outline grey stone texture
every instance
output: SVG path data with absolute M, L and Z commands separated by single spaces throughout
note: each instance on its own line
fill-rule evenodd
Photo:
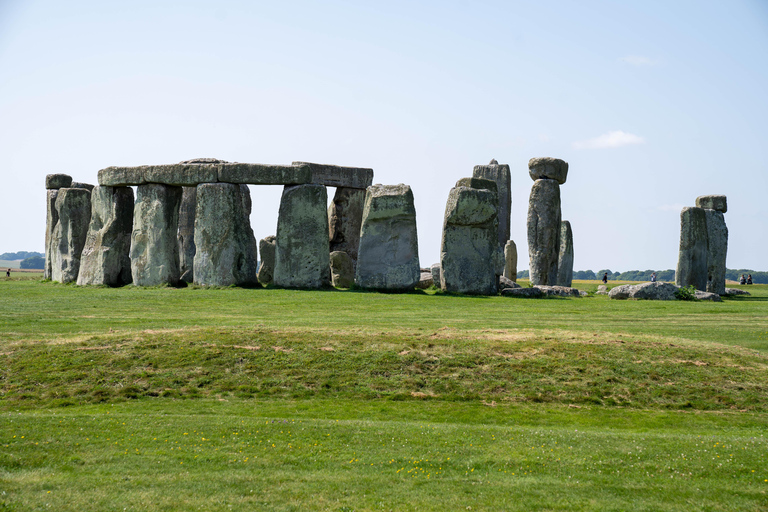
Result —
M 219 166 L 218 175 L 218 181 L 231 183 L 261 185 L 294 185 L 311 183 L 311 172 L 308 165 L 280 165 L 260 164 L 228 163 Z
M 131 167 L 109 167 L 98 171 L 98 183 L 103 186 L 136 186 L 148 183 L 156 183 L 177 186 L 195 186 L 202 183 L 222 182 L 235 184 L 276 185 L 284 185 L 310 183 L 312 175 L 308 165 L 271 165 L 265 164 L 231 163 L 213 159 L 197 159 L 176 164 L 150 165 Z
M 134 220 L 131 238 L 131 268 L 133 284 L 137 286 L 152 286 L 164 284 L 177 285 L 180 279 L 178 233 L 178 221 L 179 209 L 183 192 L 182 187 L 157 184 L 138 185 L 136 201 L 134 208 Z
M 516 243 L 512 240 L 508 240 L 504 247 L 504 255 L 505 263 L 503 276 L 514 282 L 517 280 L 517 263 L 518 257 Z
M 611 299 L 634 299 L 657 300 L 676 300 L 675 293 L 678 287 L 670 283 L 654 282 L 650 282 L 637 285 L 622 285 L 612 288 L 608 294 Z
M 541 158 L 534 158 L 530 159 L 528 164 L 529 170 L 529 174 L 532 180 L 547 179 L 555 180 L 562 186 L 566 181 L 568 170 L 568 163 L 560 159 L 549 157 L 543 157 Z
M 596 292 L 594 293 L 597 295 L 608 295 L 607 285 L 599 285 Z
M 534 287 L 520 287 L 518 288 L 505 288 L 501 290 L 501 295 L 509 297 L 534 298 L 540 298 L 544 296 L 544 292 L 540 288 Z
M 101 186 L 138 186 L 146 183 L 144 176 L 144 169 L 149 166 L 131 167 L 120 167 L 112 166 L 98 171 L 98 184 Z
M 751 295 L 750 293 L 745 290 L 732 288 L 726 288 L 724 294 L 727 295 Z
M 534 182 L 531 190 L 527 220 L 527 230 L 529 254 L 529 262 L 530 284 L 535 285 L 556 285 L 558 277 L 558 265 L 561 223 L 561 207 L 559 182 L 552 179 L 539 179 Z
M 574 253 L 573 244 L 573 235 L 570 223 L 569 221 L 561 221 L 560 238 L 560 245 L 558 257 L 558 273 L 557 284 L 560 286 L 570 287 L 572 285 Z
M 707 260 L 707 282 L 705 291 L 714 293 L 721 295 L 725 293 L 725 285 L 726 261 L 728 241 L 728 231 L 722 212 L 714 209 L 705 209 L 705 214 L 707 230 L 708 249 Z
M 272 235 L 259 241 L 259 247 L 260 263 L 257 278 L 259 282 L 264 286 L 270 285 L 273 283 L 274 273 L 275 257 L 276 237 Z
M 352 259 L 354 273 L 358 256 L 364 203 L 365 199 L 365 190 L 350 188 L 337 188 L 332 201 L 328 208 L 330 251 L 345 251 Z
M 77 281 L 77 285 L 96 285 L 123 286 L 131 283 L 130 249 L 133 220 L 134 197 L 133 190 L 128 187 L 106 187 L 96 186 L 91 193 L 91 217 L 85 244 L 81 256 L 80 269 Z
M 441 270 L 440 263 L 436 263 L 430 266 L 430 270 L 432 275 L 433 283 L 436 287 L 441 287 Z
M 76 282 L 79 272 L 81 255 L 87 236 L 91 212 L 91 192 L 85 189 L 61 188 L 58 192 L 55 204 L 58 220 L 52 234 L 51 249 L 51 280 L 63 283 Z
M 327 213 L 327 194 L 325 186 L 314 184 L 305 184 L 284 187 L 280 205 L 277 228 L 274 276 L 274 284 L 279 287 L 316 289 L 330 284 L 328 220 Z
M 441 289 L 445 291 L 481 295 L 491 295 L 497 292 L 497 261 L 499 249 L 498 234 L 498 198 L 495 181 L 473 178 L 469 180 L 460 180 L 454 188 L 450 191 L 446 206 L 441 244 Z M 479 188 L 471 188 L 462 184 L 469 183 Z
M 334 287 L 341 288 L 351 288 L 354 284 L 354 262 L 348 253 L 343 251 L 331 251 L 330 256 L 331 282 Z
M 582 296 L 581 295 L 579 290 L 575 288 L 564 286 L 558 286 L 560 285 L 552 286 L 538 285 L 534 287 L 541 290 L 544 295 L 551 296 L 578 297 Z
M 304 162 L 292 162 L 296 166 L 309 166 L 311 174 L 310 182 L 314 184 L 318 184 L 326 186 L 361 189 L 363 190 L 372 185 L 373 175 L 373 170 L 369 168 L 346 167 L 334 165 L 323 164 Z
M 420 278 L 416 216 L 412 190 L 407 184 L 385 185 L 377 184 L 367 188 L 365 199 L 355 282 L 360 288 L 393 291 L 404 291 L 413 290 Z
M 249 221 L 250 207 L 250 194 L 248 186 L 225 183 L 206 183 L 197 186 L 194 231 L 195 248 L 194 263 L 194 283 L 206 286 L 253 285 L 257 283 L 257 244 Z
M 416 283 L 416 288 L 421 289 L 426 289 L 434 284 L 431 271 L 427 272 L 421 270 L 419 280 L 417 284 Z
M 510 237 L 511 193 L 511 174 L 509 165 L 505 164 L 500 165 L 493 159 L 489 165 L 478 165 L 473 168 L 473 177 L 482 178 L 492 180 L 496 183 L 498 196 L 498 240 L 500 248 L 504 248 L 507 241 Z
M 197 186 L 194 187 L 183 187 L 182 197 L 179 210 L 178 231 L 179 254 L 180 260 L 180 279 L 188 284 L 194 282 L 194 258 L 196 251 L 194 236 Z
M 214 183 L 218 181 L 218 171 L 221 164 L 213 163 L 178 163 L 180 164 L 160 165 L 147 166 L 144 170 L 144 180 L 148 183 L 156 183 L 169 185 L 189 187 L 204 183 Z
M 499 279 L 499 290 L 501 290 L 509 288 L 520 288 L 521 286 L 514 281 L 504 276 L 500 276 Z
M 58 249 L 54 244 L 53 232 L 58 222 L 58 213 L 56 209 L 56 201 L 58 194 L 58 189 L 48 189 L 46 192 L 46 207 L 47 211 L 46 220 L 45 245 L 45 258 L 44 279 L 52 279 L 52 259 L 54 251 Z
M 727 213 L 727 197 L 724 195 L 706 195 L 704 196 L 700 196 L 696 198 L 695 206 L 700 208 L 716 210 L 722 213 Z
M 64 174 L 48 174 L 46 177 L 46 189 L 51 190 L 57 190 L 61 188 L 71 188 L 72 181 L 72 177 L 68 175 Z
M 697 300 L 706 300 L 714 302 L 722 302 L 720 295 L 716 293 L 697 290 L 695 292 L 695 296 Z
M 692 285 L 699 290 L 706 291 L 708 279 L 708 235 L 706 210 L 696 207 L 685 207 L 681 212 L 681 230 L 678 261 L 675 279 L 675 284 L 680 287 Z
M 76 188 L 85 189 L 92 192 L 95 186 L 91 184 L 79 182 L 72 182 L 70 186 L 70 188 Z

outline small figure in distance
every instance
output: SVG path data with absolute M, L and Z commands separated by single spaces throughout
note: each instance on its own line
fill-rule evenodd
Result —
M 12 269 L 8 268 L 6 273 L 6 277 L 9 278 L 10 278 L 11 270 Z
M 602 281 L 603 283 L 607 283 L 608 281 L 608 276 L 607 272 L 603 274 Z
M 746 279 L 744 275 L 743 273 L 739 281 L 739 284 L 742 285 L 746 284 Z
M 653 272 L 651 276 L 651 282 L 656 282 L 657 278 L 657 276 L 655 272 Z
M 750 273 L 747 278 L 746 284 L 748 285 L 752 285 L 753 283 L 752 277 Z

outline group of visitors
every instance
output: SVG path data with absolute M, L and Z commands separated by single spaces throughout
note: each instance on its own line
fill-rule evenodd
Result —
M 751 274 L 750 273 L 746 279 L 744 274 L 742 274 L 740 280 L 739 279 L 739 284 L 744 285 L 744 284 L 751 285 L 753 284 L 753 282 Z

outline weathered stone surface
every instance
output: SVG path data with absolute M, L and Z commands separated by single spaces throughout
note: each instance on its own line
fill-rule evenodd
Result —
M 427 272 L 420 272 L 420 277 L 418 283 L 416 284 L 416 288 L 421 289 L 426 289 L 434 284 L 431 271 Z
M 311 173 L 311 183 L 334 187 L 353 188 L 365 190 L 368 187 L 372 185 L 373 175 L 373 169 L 368 168 L 346 167 L 334 165 L 303 162 L 293 162 L 292 165 L 302 166 L 304 165 L 309 166 Z
M 514 281 L 504 276 L 500 276 L 499 280 L 499 284 L 498 286 L 500 290 L 502 290 L 508 288 L 520 288 L 521 286 Z
M 685 207 L 681 212 L 681 230 L 678 262 L 676 271 L 675 284 L 680 287 L 692 285 L 699 290 L 706 291 L 708 278 L 708 234 L 705 209 L 695 207 Z
M 353 261 L 349 254 L 343 251 L 332 251 L 330 254 L 330 258 L 331 280 L 333 286 L 339 288 L 351 288 L 354 284 L 354 268 Z
M 249 222 L 250 204 L 250 193 L 247 186 L 225 183 L 207 183 L 197 185 L 194 236 L 195 244 L 194 267 L 194 283 L 207 286 L 252 285 L 256 283 L 257 265 L 256 260 L 257 250 L 256 241 Z
M 308 165 L 278 165 L 262 164 L 228 163 L 219 166 L 218 175 L 218 182 L 224 182 L 242 184 L 267 185 L 287 185 L 306 184 L 311 182 L 311 172 Z
M 98 171 L 98 184 L 101 186 L 138 186 L 146 183 L 144 176 L 144 169 L 149 166 L 129 167 L 120 167 L 112 166 Z
M 706 195 L 697 197 L 695 204 L 699 208 L 716 210 L 722 213 L 727 213 L 727 197 L 724 195 Z
M 730 288 L 726 288 L 724 294 L 727 295 L 751 295 L 750 293 L 745 290 L 739 289 Z
M 534 182 L 529 199 L 529 206 L 527 220 L 527 230 L 529 254 L 529 261 L 530 283 L 534 285 L 557 285 L 561 221 L 560 187 L 557 181 L 550 179 L 541 179 Z
M 569 221 L 561 221 L 560 238 L 560 245 L 558 259 L 558 273 L 557 284 L 560 286 L 570 287 L 572 285 L 574 253 L 573 244 L 573 236 L 571 226 Z
M 131 283 L 130 250 L 133 220 L 134 198 L 133 190 L 128 187 L 108 187 L 96 186 L 91 193 L 91 217 L 87 235 L 81 258 L 80 269 L 77 281 L 77 285 L 97 285 L 122 286 Z
M 696 290 L 695 294 L 696 300 L 706 300 L 716 302 L 723 302 L 719 294 L 705 291 Z
M 58 213 L 56 209 L 56 201 L 58 194 L 58 189 L 48 189 L 46 192 L 46 207 L 47 211 L 46 220 L 45 245 L 45 258 L 44 279 L 52 279 L 52 259 L 54 251 L 58 250 L 56 245 L 53 242 L 53 233 L 58 221 Z
M 468 294 L 487 295 L 495 294 L 497 290 L 497 261 L 499 251 L 497 210 L 498 200 L 494 181 L 475 178 L 468 182 L 483 187 L 491 187 L 478 189 L 460 185 L 469 181 L 462 180 L 450 191 L 446 207 L 441 244 L 441 290 Z
M 285 186 L 281 200 L 277 227 L 274 278 L 274 284 L 279 287 L 292 288 L 319 288 L 330 284 L 328 221 L 326 209 L 327 205 L 327 194 L 325 186 L 314 184 Z
M 413 290 L 420 278 L 416 216 L 412 190 L 408 185 L 378 185 L 369 186 L 366 192 L 356 274 L 356 285 L 362 288 L 395 291 Z
M 218 181 L 218 173 L 221 165 L 217 163 L 179 163 L 181 164 L 159 165 L 146 166 L 144 170 L 144 180 L 148 183 L 156 183 L 169 185 L 189 187 L 204 183 L 214 183 Z
M 657 300 L 676 300 L 675 293 L 678 287 L 670 283 L 652 282 L 635 285 L 622 285 L 612 288 L 608 294 L 611 299 L 634 299 Z
M 225 164 L 230 162 L 214 158 L 197 158 L 188 160 L 182 161 L 181 160 L 180 164 Z
M 498 193 L 498 188 L 496 182 L 493 180 L 480 177 L 466 177 L 460 179 L 456 182 L 455 187 L 466 187 L 476 189 L 484 189 L 489 190 L 495 193 Z
M 597 295 L 608 295 L 607 285 L 599 285 L 596 292 L 594 293 Z
M 613 288 L 607 293 L 611 299 L 620 299 L 622 300 L 629 299 L 632 291 L 633 285 L 621 285 Z
M 538 285 L 534 287 L 541 290 L 543 294 L 550 296 L 579 297 L 581 296 L 580 291 L 575 288 L 563 286 L 552 286 Z
M 530 159 L 528 164 L 529 168 L 529 174 L 532 180 L 547 179 L 555 180 L 562 186 L 566 181 L 568 170 L 568 163 L 560 159 L 549 157 L 543 157 L 541 158 L 534 158 Z
M 504 255 L 505 263 L 503 276 L 514 282 L 517 280 L 517 260 L 518 258 L 516 245 L 513 240 L 508 240 L 504 247 Z
M 437 287 L 441 287 L 441 272 L 440 263 L 434 263 L 430 268 L 434 285 Z
M 53 231 L 52 236 L 51 279 L 63 283 L 73 282 L 77 280 L 80 267 L 80 259 L 87 235 L 91 211 L 91 192 L 85 189 L 61 188 L 58 192 L 55 205 L 58 216 L 58 221 Z
M 511 297 L 534 298 L 540 298 L 544 296 L 544 294 L 540 288 L 534 287 L 529 288 L 525 287 L 520 287 L 518 288 L 506 288 L 501 290 L 501 295 Z
M 182 197 L 179 210 L 178 233 L 179 252 L 180 262 L 180 279 L 188 284 L 194 282 L 194 257 L 196 252 L 196 248 L 194 240 L 196 201 L 197 187 L 183 187 Z
M 72 181 L 72 177 L 68 175 L 64 174 L 48 174 L 46 177 L 46 189 L 52 190 L 56 190 L 62 188 L 71 188 Z
M 337 188 L 333 199 L 328 208 L 330 251 L 344 251 L 351 257 L 353 265 L 353 273 L 355 268 L 359 250 L 360 234 L 365 196 L 365 190 L 350 188 Z
M 474 167 L 473 172 L 474 177 L 492 180 L 496 183 L 498 196 L 498 240 L 500 248 L 504 248 L 507 241 L 510 237 L 511 193 L 511 175 L 509 165 L 505 164 L 499 165 L 493 159 L 489 165 L 478 165 Z
M 163 284 L 177 285 L 180 279 L 178 234 L 178 214 L 183 191 L 181 187 L 158 184 L 145 184 L 138 186 L 136 201 L 134 208 L 134 220 L 131 238 L 131 268 L 133 284 L 137 286 L 151 286 Z
M 705 213 L 708 239 L 707 270 L 707 280 L 706 291 L 721 295 L 725 293 L 725 285 L 726 261 L 728 241 L 728 231 L 722 212 L 714 209 L 704 209 Z
M 259 245 L 260 264 L 257 276 L 258 281 L 264 286 L 267 286 L 273 283 L 275 257 L 276 237 L 273 235 L 260 240 Z
M 70 186 L 70 188 L 76 188 L 85 189 L 89 191 L 93 191 L 94 187 L 94 185 L 86 183 L 78 182 L 72 182 Z

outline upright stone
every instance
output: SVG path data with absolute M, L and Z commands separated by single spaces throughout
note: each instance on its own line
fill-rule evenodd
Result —
M 529 200 L 529 205 L 527 221 L 527 231 L 529 251 L 529 261 L 530 283 L 534 285 L 557 285 L 560 237 L 561 207 L 559 182 L 553 179 L 539 179 L 534 182 Z
M 500 250 L 498 239 L 498 197 L 494 181 L 475 178 L 471 180 L 460 180 L 454 188 L 450 191 L 446 207 L 441 245 L 441 288 L 445 291 L 481 295 L 495 294 L 497 290 L 496 267 L 497 254 Z
M 137 286 L 151 286 L 163 284 L 178 284 L 180 279 L 178 233 L 178 221 L 179 209 L 183 192 L 182 187 L 157 184 L 146 184 L 137 186 L 137 195 L 134 211 L 134 221 L 131 239 L 131 267 L 133 284 Z
M 180 263 L 180 279 L 185 282 L 190 283 L 194 282 L 194 258 L 196 251 L 194 236 L 197 186 L 193 187 L 183 187 L 182 197 L 179 211 L 178 232 L 178 236 Z
M 97 285 L 122 286 L 131 283 L 130 250 L 134 200 L 133 190 L 128 187 L 120 187 L 96 186 L 91 193 L 91 218 L 87 236 L 81 259 L 80 270 L 77 281 L 77 285 Z
M 705 209 L 706 222 L 708 239 L 707 270 L 707 280 L 706 291 L 720 295 L 725 295 L 725 284 L 726 262 L 728 239 L 728 231 L 722 211 L 711 209 Z
M 327 194 L 325 186 L 314 184 L 285 186 L 280 203 L 276 239 L 274 282 L 276 286 L 288 288 L 319 288 L 330 284 L 329 247 L 327 205 Z
M 407 185 L 378 185 L 369 186 L 366 192 L 355 281 L 360 288 L 393 291 L 406 291 L 414 289 L 420 278 L 416 216 L 412 189 Z
M 500 164 L 495 160 L 491 160 L 490 164 L 486 165 L 478 165 L 474 167 L 473 172 L 474 177 L 487 179 L 495 182 L 497 187 L 498 197 L 498 239 L 500 248 L 504 248 L 507 241 L 510 237 L 511 192 L 511 176 L 509 164 Z
M 697 290 L 706 291 L 708 278 L 708 242 L 707 217 L 704 209 L 696 207 L 684 207 L 681 212 L 681 229 L 679 253 L 676 275 L 676 286 L 683 287 L 693 285 Z
M 194 284 L 209 286 L 252 285 L 257 282 L 256 243 L 250 224 L 250 194 L 248 186 L 225 183 L 206 183 L 197 186 L 194 237 L 196 250 L 194 257 Z
M 349 254 L 342 251 L 332 251 L 330 254 L 331 281 L 333 286 L 339 288 L 351 288 L 354 283 L 354 270 L 353 261 Z
M 356 264 L 360 240 L 360 233 L 365 195 L 365 190 L 341 187 L 336 189 L 333 200 L 328 209 L 330 248 L 330 252 L 339 251 L 345 252 L 351 257 L 353 268 L 353 274 Z
M 52 279 L 52 262 L 54 251 L 58 250 L 54 242 L 53 234 L 58 220 L 58 213 L 56 209 L 56 201 L 58 194 L 58 189 L 48 189 L 46 192 L 46 206 L 47 210 L 46 221 L 45 244 L 45 260 L 44 279 Z
M 430 269 L 432 276 L 434 286 L 438 287 L 441 286 L 441 270 L 440 263 L 436 263 L 431 265 Z
M 508 240 L 505 245 L 504 250 L 505 266 L 503 276 L 514 282 L 517 280 L 517 263 L 518 257 L 516 245 L 513 240 Z
M 571 226 L 569 221 L 562 221 L 560 232 L 560 243 L 558 261 L 558 271 L 557 286 L 571 287 L 573 276 L 573 262 L 574 258 L 573 237 Z
M 272 235 L 260 240 L 259 245 L 260 264 L 257 276 L 258 281 L 264 286 L 267 286 L 273 283 L 275 260 L 275 253 L 276 237 Z
M 80 259 L 87 235 L 91 211 L 91 192 L 86 189 L 76 188 L 63 188 L 58 190 L 55 206 L 58 217 L 58 221 L 52 234 L 51 280 L 63 283 L 73 282 L 77 280 L 80 267 Z

